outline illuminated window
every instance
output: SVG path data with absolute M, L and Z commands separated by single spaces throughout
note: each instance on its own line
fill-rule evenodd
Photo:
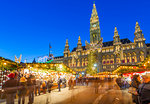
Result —
M 113 49 L 110 49 L 110 52 L 113 52 Z
M 144 52 L 141 51 L 140 54 L 140 61 L 144 61 Z
M 109 52 L 109 49 L 106 49 L 106 52 Z
M 105 50 L 102 50 L 102 53 L 105 53 Z

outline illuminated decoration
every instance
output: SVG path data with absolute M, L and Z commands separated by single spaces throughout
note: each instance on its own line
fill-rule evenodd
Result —
M 49 71 L 52 72 L 50 71 L 62 72 L 62 71 L 74 74 L 76 74 L 76 72 L 71 69 L 63 64 L 58 63 L 60 64 L 51 63 L 26 63 L 27 68 L 25 69 L 28 69 L 35 72 L 35 71 L 38 72 L 40 70 L 44 72 L 45 71 Z
M 21 63 L 19 62 L 21 62 L 21 58 L 22 56 L 21 54 L 19 58 L 18 59 L 15 55 L 15 62 Z
M 101 52 L 103 44 L 103 39 L 102 37 L 98 43 L 93 43 L 91 44 L 86 41 L 85 40 L 86 48 L 87 49 L 88 49 L 92 51 L 97 50 L 95 49 L 100 49 L 100 53 Z
M 54 60 L 53 59 L 48 61 L 45 63 L 50 63 Z
M 47 62 L 48 56 L 43 56 L 45 57 L 39 57 L 38 59 L 38 63 L 43 63 Z
M 6 59 L 2 57 L 0 57 L 0 89 L 5 81 L 6 82 L 7 79 L 8 81 L 8 76 L 7 78 L 8 74 L 10 74 L 11 71 L 17 70 L 18 67 L 20 67 L 20 65 L 13 61 L 8 59 Z
M 133 65 L 119 66 L 115 71 L 114 69 L 113 73 L 130 73 L 133 72 L 131 73 L 135 72 L 148 71 L 150 71 L 150 66 L 149 62 L 150 60 L 150 56 L 148 56 L 145 60 L 137 65 Z
M 47 56 L 41 57 L 38 58 L 38 63 L 51 63 L 52 62 L 54 58 L 53 54 L 50 54 L 50 57 Z

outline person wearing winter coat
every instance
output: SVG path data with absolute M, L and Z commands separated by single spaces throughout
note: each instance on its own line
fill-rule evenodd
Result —
M 139 85 L 138 93 L 140 98 L 140 104 L 150 104 L 150 74 L 149 74 L 142 76 L 143 80 L 143 83 Z
M 18 80 L 14 79 L 15 78 L 15 74 L 14 73 L 10 73 L 8 76 L 10 79 L 5 82 L 2 87 L 2 90 L 3 88 L 5 92 L 7 97 L 6 98 L 6 104 L 14 104 L 15 95 L 16 95 L 18 88 L 19 83 Z
M 21 104 L 21 98 L 22 100 L 22 104 L 25 104 L 25 96 L 27 92 L 27 85 L 26 81 L 27 81 L 25 77 L 21 77 L 20 80 L 19 86 L 21 87 L 18 91 L 18 98 L 19 96 L 18 100 L 18 104 Z
M 57 83 L 58 85 L 59 93 L 61 90 L 61 86 L 62 80 L 59 75 Z
M 66 81 L 65 76 L 62 80 L 62 84 L 65 89 L 66 86 Z
M 34 85 L 32 81 L 32 77 L 34 76 L 30 75 L 27 79 L 27 85 L 29 92 L 29 100 L 28 104 L 33 104 L 34 100 Z
M 138 75 L 134 75 L 131 82 L 131 87 L 135 88 L 137 91 L 140 84 L 140 76 Z M 139 100 L 138 95 L 136 95 L 132 94 L 132 101 L 137 104 L 139 104 Z
M 49 79 L 47 83 L 48 88 L 48 92 L 51 93 L 51 89 L 53 85 L 53 83 L 52 79 Z

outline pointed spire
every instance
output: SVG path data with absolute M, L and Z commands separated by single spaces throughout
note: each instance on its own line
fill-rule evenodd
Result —
M 36 63 L 35 57 L 32 63 Z
M 139 23 L 137 21 L 135 25 L 135 29 L 134 36 L 135 34 L 134 41 L 134 42 L 138 42 L 141 41 L 145 42 L 145 39 L 141 29 L 140 28 Z
M 114 33 L 114 37 L 117 36 L 119 36 L 117 29 L 117 27 L 115 27 Z
M 140 27 L 138 22 L 136 22 L 135 28 L 135 32 L 137 32 L 141 31 Z
M 66 39 L 66 45 L 64 46 L 69 46 L 68 43 L 68 39 Z
M 78 44 L 81 44 L 81 40 L 80 35 L 78 39 Z
M 114 39 L 113 44 L 115 45 L 120 44 L 120 39 L 117 29 L 117 27 L 115 27 L 114 32 L 114 36 L 113 37 Z
M 93 1 L 93 8 L 96 8 L 95 3 L 95 1 Z
M 70 52 L 69 48 L 68 39 L 66 39 L 65 50 L 64 48 L 64 53 L 69 53 Z
M 97 16 L 97 12 L 95 2 L 93 4 L 92 14 L 91 17 L 96 16 Z
M 79 35 L 77 46 L 77 50 L 81 50 L 82 49 L 82 45 L 80 36 Z
M 80 37 L 79 35 L 78 41 L 82 39 Z

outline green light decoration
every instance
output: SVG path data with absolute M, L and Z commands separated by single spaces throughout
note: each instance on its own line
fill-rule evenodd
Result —
M 47 61 L 46 63 L 50 63 L 54 60 L 49 60 L 51 61 Z

